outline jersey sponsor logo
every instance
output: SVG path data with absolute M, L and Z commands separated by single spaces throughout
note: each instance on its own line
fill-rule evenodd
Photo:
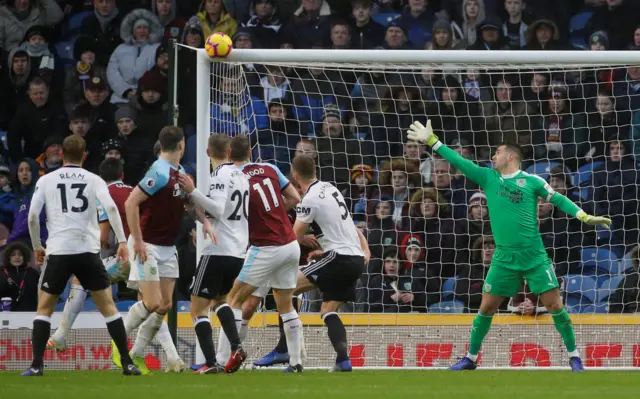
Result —
M 517 179 L 516 181 L 516 185 L 520 187 L 525 187 L 526 185 L 526 180 L 524 179 Z
M 512 203 L 516 204 L 522 202 L 524 196 L 521 190 L 511 190 L 505 186 L 500 186 L 498 189 L 497 194 L 498 196 L 503 197 L 509 199 Z
M 297 206 L 296 208 L 296 212 L 299 214 L 304 215 L 308 215 L 311 213 L 311 209 L 309 207 Z
M 210 185 L 210 190 L 212 191 L 217 190 L 215 191 L 220 191 L 224 190 L 224 186 L 225 187 L 223 183 L 215 183 Z
M 182 195 L 182 192 L 178 183 L 176 183 L 174 184 L 173 193 L 173 197 L 177 197 Z
M 265 172 L 264 168 L 258 168 L 251 170 L 244 174 L 248 178 L 250 178 L 256 175 L 260 175 L 265 173 Z

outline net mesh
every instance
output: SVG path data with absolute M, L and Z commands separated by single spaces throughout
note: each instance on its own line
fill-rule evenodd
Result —
M 253 63 L 215 62 L 211 64 L 211 133 L 248 134 L 253 142 L 253 159 L 276 164 L 286 175 L 295 154 L 307 154 L 316 158 L 319 179 L 334 183 L 343 193 L 355 222 L 367 238 L 373 256 L 357 285 L 357 302 L 344 305 L 342 313 L 362 313 L 359 323 L 380 313 L 475 313 L 480 305 L 482 285 L 495 248 L 488 219 L 486 201 L 479 187 L 425 146 L 406 140 L 407 127 L 414 121 L 431 121 L 438 137 L 462 155 L 486 167 L 492 167 L 491 158 L 500 142 L 517 142 L 525 152 L 521 170 L 538 175 L 588 213 L 612 218 L 611 231 L 587 227 L 540 198 L 538 212 L 540 233 L 559 280 L 568 312 L 592 319 L 598 327 L 580 327 L 578 340 L 591 336 L 590 342 L 614 342 L 628 333 L 626 327 L 601 327 L 598 314 L 636 313 L 640 299 L 638 287 L 638 168 L 640 108 L 640 67 L 633 65 L 586 65 L 378 64 L 364 60 L 359 64 L 326 63 Z M 529 343 L 556 351 L 561 345 L 551 327 L 539 325 L 534 316 L 546 313 L 537 296 L 530 292 L 525 281 L 517 295 L 504 301 L 499 312 L 514 316 L 523 326 L 493 327 L 491 365 L 500 366 L 511 360 L 514 347 L 527 356 Z M 407 345 L 415 350 L 414 334 L 431 334 L 405 320 L 406 327 L 370 328 L 364 342 L 375 345 L 374 365 L 386 363 L 386 345 Z M 439 327 L 436 334 L 453 336 L 454 352 L 463 352 L 469 327 Z M 313 292 L 304 295 L 302 311 L 319 312 L 322 294 Z

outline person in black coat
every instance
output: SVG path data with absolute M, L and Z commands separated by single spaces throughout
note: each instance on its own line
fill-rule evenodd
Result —
M 351 0 L 352 12 L 352 20 L 350 21 L 352 36 L 351 42 L 353 48 L 362 49 L 372 49 L 381 45 L 385 37 L 386 29 L 384 26 L 371 19 L 372 11 L 372 0 Z
M 153 151 L 157 136 L 141 129 L 137 125 L 137 114 L 136 110 L 129 106 L 124 106 L 119 108 L 115 115 L 115 120 L 118 127 L 118 132 L 120 139 L 122 151 L 121 155 L 124 160 L 124 183 L 133 186 L 138 184 L 155 159 Z
M 114 136 L 116 129 L 114 118 L 117 106 L 109 101 L 110 92 L 106 80 L 97 76 L 92 78 L 85 84 L 84 99 L 76 108 L 80 107 L 88 112 L 89 116 L 89 130 L 86 135 L 89 137 L 98 137 L 100 141 L 104 141 Z
M 159 135 L 161 129 L 166 125 L 167 106 L 167 83 L 163 76 L 156 70 L 149 70 L 143 75 L 138 83 L 138 88 L 136 96 L 128 106 L 135 109 L 137 113 L 137 127 L 147 135 L 153 136 L 155 142 Z
M 28 99 L 20 105 L 10 125 L 7 139 L 11 160 L 16 163 L 24 157 L 37 158 L 41 153 L 46 138 L 53 136 L 65 136 L 68 130 L 66 114 L 61 103 L 49 98 L 49 87 L 41 78 L 37 77 L 29 82 Z M 21 145 L 24 140 L 24 147 Z
M 94 14 L 89 16 L 84 19 L 81 26 L 80 33 L 97 39 L 98 45 L 97 44 L 96 62 L 101 65 L 108 65 L 111 55 L 118 45 L 122 43 L 120 35 L 120 27 L 124 14 L 119 12 L 114 0 L 108 0 L 106 1 L 94 2 Z
M 34 75 L 31 71 L 30 58 L 26 50 L 17 47 L 8 54 L 7 61 L 7 65 L 4 70 L 0 67 L 1 74 L 0 77 L 0 129 L 8 130 L 12 117 L 16 114 L 18 105 L 27 100 L 28 83 Z
M 371 201 L 370 205 L 368 233 L 367 239 L 372 259 L 381 259 L 383 254 L 383 248 L 390 245 L 396 245 L 398 232 L 395 229 L 395 224 L 392 217 L 394 210 L 394 202 L 391 196 L 381 196 Z
M 37 270 L 27 266 L 31 258 L 31 251 L 25 244 L 19 241 L 11 242 L 5 249 L 3 256 L 3 265 L 0 271 L 0 298 L 8 297 L 12 299 L 11 308 L 11 312 L 35 312 L 37 308 L 39 274 Z

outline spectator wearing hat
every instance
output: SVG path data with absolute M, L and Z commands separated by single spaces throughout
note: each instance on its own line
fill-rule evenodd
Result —
M 322 128 L 316 140 L 316 145 L 318 153 L 318 163 L 320 171 L 320 179 L 326 181 L 335 182 L 341 190 L 350 180 L 350 166 L 362 163 L 362 155 L 361 144 L 359 140 L 348 135 L 342 122 L 341 110 L 335 105 L 330 104 L 325 108 L 325 112 L 322 120 Z
M 633 33 L 638 24 L 638 20 L 637 16 L 638 10 L 638 4 L 632 1 L 616 0 L 608 0 L 593 10 L 593 14 L 585 27 L 585 31 L 588 36 L 597 31 L 603 30 L 609 33 L 610 48 L 613 50 L 625 50 L 632 43 Z
M 53 53 L 49 47 L 49 40 L 50 32 L 48 28 L 44 26 L 32 26 L 27 31 L 20 47 L 26 51 L 30 58 L 31 75 L 40 77 L 50 85 L 51 96 L 56 99 L 60 99 L 62 92 L 64 81 L 64 68 L 62 63 L 58 57 Z
M 112 138 L 103 142 L 101 146 L 101 155 L 103 160 L 113 158 L 120 160 L 124 162 L 124 158 L 122 156 L 123 149 L 120 139 Z
M 386 28 L 372 19 L 372 0 L 351 0 L 351 8 L 352 6 L 350 25 L 351 23 L 352 41 L 352 47 L 358 49 L 372 49 L 382 45 L 385 36 Z
M 461 43 L 461 47 L 468 47 L 473 45 L 477 42 L 479 24 L 485 19 L 485 7 L 484 0 L 463 0 L 462 5 L 462 17 L 460 21 L 454 20 L 451 24 L 455 40 L 459 43 Z
M 165 42 L 170 39 L 180 40 L 182 36 L 182 32 L 186 24 L 186 20 L 177 15 L 177 0 L 152 0 L 151 4 L 153 13 L 155 14 L 161 24 L 164 28 L 164 34 L 163 38 Z
M 608 143 L 607 157 L 604 164 L 593 170 L 593 197 L 596 215 L 606 215 L 613 220 L 613 233 L 628 247 L 625 252 L 630 250 L 632 246 L 638 243 L 638 230 L 640 226 L 638 219 L 640 195 L 640 172 L 637 165 L 637 161 L 627 149 L 626 141 L 613 140 Z
M 167 82 L 165 77 L 155 70 L 150 70 L 143 75 L 138 84 L 137 95 L 131 102 L 129 106 L 135 109 L 137 114 L 136 122 L 137 128 L 146 134 L 154 137 L 155 142 L 161 130 L 166 124 L 167 102 Z
M 99 77 L 93 77 L 85 83 L 84 100 L 76 108 L 81 107 L 86 108 L 89 115 L 90 129 L 86 136 L 93 137 L 100 137 L 101 140 L 106 140 L 115 130 L 115 123 L 113 117 L 117 107 L 113 104 L 109 102 L 109 88 L 106 81 Z
M 525 0 L 504 0 L 504 7 L 508 15 L 508 18 L 502 26 L 502 32 L 508 41 L 508 47 L 511 49 L 520 49 L 526 45 L 526 31 L 528 26 L 523 20 L 523 11 L 525 7 Z
M 228 36 L 232 36 L 236 33 L 238 26 L 236 21 L 229 13 L 223 0 L 202 0 L 198 11 L 189 21 L 189 22 L 193 21 L 199 23 L 205 38 L 209 37 L 213 32 L 221 32 L 227 34 Z
M 47 137 L 64 135 L 67 131 L 67 119 L 63 108 L 60 102 L 49 98 L 49 89 L 47 83 L 37 77 L 30 81 L 28 92 L 29 99 L 21 104 L 11 122 L 7 137 L 8 149 L 13 162 L 17 162 L 25 156 L 34 158 L 40 155 L 44 143 Z
M 450 23 L 447 19 L 440 18 L 433 24 L 432 35 L 432 40 L 425 44 L 425 49 L 430 50 L 450 50 L 455 49 L 457 43 L 453 34 L 453 30 Z
M 552 19 L 539 19 L 531 23 L 528 27 L 526 34 L 527 45 L 523 48 L 526 50 L 562 50 L 567 47 L 560 41 L 560 33 L 556 24 Z
M 400 258 L 405 262 L 405 267 L 407 271 L 407 277 L 410 277 L 410 285 L 405 281 L 401 281 L 398 285 L 398 289 L 400 296 L 400 303 L 407 305 L 409 304 L 414 307 L 419 307 L 414 311 L 425 311 L 425 306 L 434 303 L 439 302 L 441 287 L 439 272 L 441 263 L 429 264 L 425 263 L 427 247 L 425 247 L 424 238 L 421 234 L 409 233 L 400 234 L 399 243 Z
M 342 191 L 343 196 L 347 202 L 347 206 L 355 222 L 366 221 L 367 215 L 367 208 L 368 204 L 372 199 L 375 191 L 374 182 L 375 184 L 374 176 L 375 170 L 369 165 L 362 164 L 351 167 L 351 180 L 349 186 Z
M 102 82 L 107 82 L 106 71 L 106 65 L 101 65 L 96 63 L 97 45 L 98 43 L 95 38 L 86 36 L 79 36 L 76 40 L 74 46 L 74 57 L 76 64 L 74 68 L 70 68 L 66 73 L 65 83 L 63 95 L 63 100 L 66 111 L 69 115 L 77 105 L 85 101 L 85 92 L 87 89 L 87 84 L 95 77 L 100 78 Z
M 16 198 L 13 219 L 14 220 L 10 235 L 7 240 L 7 243 L 18 241 L 25 242 L 31 249 L 31 241 L 28 226 L 28 216 L 32 198 L 36 184 L 40 176 L 38 163 L 30 158 L 25 158 L 18 162 L 14 192 Z M 44 209 L 40 213 L 41 239 L 45 243 L 48 235 L 46 227 L 46 210 Z
M 282 37 L 292 37 L 296 38 L 297 45 L 302 48 L 310 48 L 316 43 L 325 43 L 329 40 L 331 24 L 335 13 L 326 0 L 305 0 L 293 14 L 292 18 L 288 22 L 282 29 Z
M 282 22 L 279 17 L 278 9 L 276 0 L 253 0 L 251 3 L 250 16 L 247 22 L 242 25 L 254 38 L 259 36 L 261 45 L 266 48 L 279 48 L 279 33 L 282 27 Z
M 154 14 L 144 9 L 138 9 L 129 13 L 122 22 L 120 34 L 124 42 L 118 46 L 110 58 L 107 70 L 107 80 L 113 92 L 111 102 L 117 104 L 127 103 L 135 97 L 139 80 L 145 73 L 156 65 L 156 51 L 164 33 L 162 26 Z
M 572 170 L 577 170 L 579 160 L 583 158 L 588 151 L 588 131 L 584 114 L 571 112 L 567 87 L 561 82 L 554 82 L 550 87 L 549 99 L 547 109 L 543 111 L 543 124 L 544 134 L 537 134 L 533 135 L 534 154 L 536 159 L 542 159 L 563 163 Z
M 97 42 L 96 51 L 96 60 L 98 65 L 108 65 L 111 55 L 122 42 L 120 27 L 124 16 L 117 8 L 115 0 L 93 1 L 94 12 L 83 20 L 80 31 L 81 35 L 95 38 Z
M 137 184 L 142 178 L 147 170 L 154 160 L 153 147 L 157 139 L 159 131 L 154 133 L 140 129 L 137 124 L 138 115 L 136 110 L 130 106 L 123 106 L 118 109 L 115 114 L 115 119 L 118 129 L 118 134 L 122 148 L 121 155 L 125 160 L 124 167 L 124 183 L 133 186 Z
M 484 19 L 478 26 L 477 38 L 474 44 L 468 47 L 469 50 L 505 50 L 509 49 L 508 44 L 508 40 L 504 35 L 501 28 L 501 20 L 496 16 L 489 14 Z
M 402 13 L 397 22 L 406 27 L 408 41 L 416 48 L 421 49 L 432 39 L 432 35 L 433 25 L 436 19 L 436 12 L 438 11 L 434 6 L 435 3 L 425 0 L 409 0 L 408 5 Z
M 371 259 L 380 259 L 383 255 L 383 248 L 390 245 L 395 245 L 398 241 L 398 232 L 395 227 L 392 217 L 394 210 L 394 202 L 391 196 L 384 194 L 373 198 L 368 206 L 367 240 L 371 253 Z
M 39 272 L 34 268 L 29 267 L 32 251 L 24 244 L 19 242 L 15 242 L 5 247 L 3 255 L 3 263 L 0 269 L 0 297 L 8 297 L 12 299 L 10 312 L 35 312 L 37 308 L 38 298 Z
M 29 82 L 33 76 L 30 65 L 30 58 L 26 50 L 17 47 L 9 52 L 7 59 L 7 67 L 0 70 L 0 129 L 7 130 L 13 117 L 16 113 L 19 105 L 28 99 L 27 92 Z
M 252 31 L 242 26 L 232 37 L 234 48 L 241 49 L 250 49 L 258 47 L 256 39 Z M 265 68 L 261 65 L 253 63 L 243 63 L 242 66 L 248 87 L 255 87 L 260 85 L 261 73 L 265 73 Z
M 39 166 L 39 174 L 42 176 L 56 170 L 61 167 L 63 162 L 62 155 L 62 148 L 63 136 L 52 136 L 46 140 L 43 146 L 43 152 L 39 157 L 35 159 Z
M 198 86 L 196 69 L 197 57 L 195 53 L 188 52 L 183 56 L 178 57 L 178 78 L 179 82 L 177 90 L 177 99 L 180 106 L 179 121 L 179 125 L 183 127 L 187 135 L 190 130 L 195 130 L 196 118 L 196 102 L 197 98 L 193 94 L 193 88 Z M 199 23 L 195 21 L 189 21 L 185 27 L 181 43 L 196 48 L 202 48 L 204 45 L 204 37 Z
M 3 158 L 0 164 L 0 224 L 10 228 L 13 222 L 13 217 L 16 205 L 15 199 L 15 195 L 12 189 L 11 183 L 11 172 L 8 163 Z
M 53 27 L 62 21 L 64 15 L 61 9 L 55 0 L 34 0 L 20 1 L 12 0 L 4 2 L 0 6 L 0 47 L 8 52 L 14 49 L 23 41 L 25 34 L 30 27 L 38 25 L 49 27 Z
M 384 40 L 382 47 L 385 49 L 399 50 L 400 49 L 408 49 L 412 47 L 412 43 L 408 39 L 408 33 L 405 26 L 400 24 L 397 20 L 393 20 L 387 27 Z

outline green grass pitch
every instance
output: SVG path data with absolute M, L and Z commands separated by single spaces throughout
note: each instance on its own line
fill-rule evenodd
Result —
M 157 372 L 150 376 L 124 377 L 117 371 L 49 371 L 42 377 L 27 378 L 21 377 L 15 372 L 0 372 L 0 398 L 92 399 L 137 398 L 143 399 L 224 398 L 241 398 L 278 399 L 294 397 L 302 399 L 327 398 L 371 399 L 376 398 L 464 398 L 518 399 L 541 398 L 585 399 L 598 398 L 632 398 L 638 396 L 638 372 L 595 371 L 576 374 L 565 371 L 479 371 L 458 373 L 443 371 L 369 371 L 362 370 L 351 373 L 332 374 L 325 371 L 308 371 L 302 374 L 287 375 L 276 371 L 241 371 L 233 375 L 193 375 L 186 372 L 180 375 Z

